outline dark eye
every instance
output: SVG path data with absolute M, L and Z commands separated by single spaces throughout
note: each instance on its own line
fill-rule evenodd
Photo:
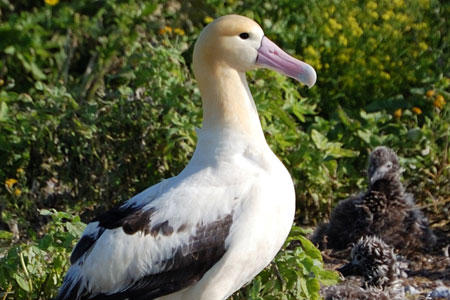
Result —
M 392 167 L 392 163 L 390 162 L 388 162 L 386 166 L 386 167 L 390 169 Z
M 248 39 L 249 37 L 249 33 L 245 32 L 240 34 L 239 33 L 239 37 L 242 39 Z
M 361 261 L 362 257 L 360 254 L 358 254 L 355 256 L 355 260 L 357 261 Z

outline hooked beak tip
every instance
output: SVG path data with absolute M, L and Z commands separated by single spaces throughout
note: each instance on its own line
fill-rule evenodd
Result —
M 300 81 L 305 83 L 308 87 L 308 88 L 312 88 L 315 84 L 317 79 L 317 75 L 315 69 L 311 66 L 309 64 L 305 64 L 304 69 L 306 70 L 298 77 L 300 77 Z

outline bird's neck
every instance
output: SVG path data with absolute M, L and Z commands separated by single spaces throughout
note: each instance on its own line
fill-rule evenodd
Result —
M 224 130 L 231 130 L 254 140 L 258 140 L 265 143 L 265 139 L 254 101 L 248 86 L 245 74 L 224 64 L 204 64 L 200 66 L 195 66 L 194 70 L 202 98 L 203 108 L 203 118 L 202 131 L 206 132 L 210 131 L 215 132 L 220 132 Z
M 403 195 L 404 191 L 403 185 L 402 184 L 399 179 L 395 177 L 392 178 L 387 178 L 381 179 L 377 181 L 371 186 L 371 190 L 374 191 L 380 192 L 384 194 L 389 197 L 398 196 L 399 196 Z

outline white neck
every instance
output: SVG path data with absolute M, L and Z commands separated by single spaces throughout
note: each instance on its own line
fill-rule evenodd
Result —
M 256 107 L 245 77 L 245 74 L 224 64 L 216 63 L 218 64 L 204 64 L 194 67 L 195 74 L 197 79 L 202 98 L 203 106 L 203 122 L 202 131 L 209 131 L 220 132 L 220 129 L 230 129 L 238 133 L 248 137 L 266 143 L 259 119 Z

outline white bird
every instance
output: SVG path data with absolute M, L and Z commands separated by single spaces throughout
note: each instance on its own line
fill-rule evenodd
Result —
M 289 233 L 295 213 L 295 194 L 292 180 L 287 170 L 271 150 L 264 137 L 255 104 L 246 81 L 245 72 L 260 67 L 273 69 L 311 86 L 315 84 L 316 74 L 311 66 L 288 55 L 266 37 L 258 24 L 243 16 L 229 15 L 217 19 L 204 28 L 195 45 L 193 57 L 193 68 L 201 93 L 204 113 L 202 127 L 198 132 L 198 143 L 191 161 L 180 174 L 154 185 L 95 219 L 88 225 L 71 255 L 71 265 L 56 299 L 115 299 L 214 300 L 225 299 L 249 281 L 271 262 Z

